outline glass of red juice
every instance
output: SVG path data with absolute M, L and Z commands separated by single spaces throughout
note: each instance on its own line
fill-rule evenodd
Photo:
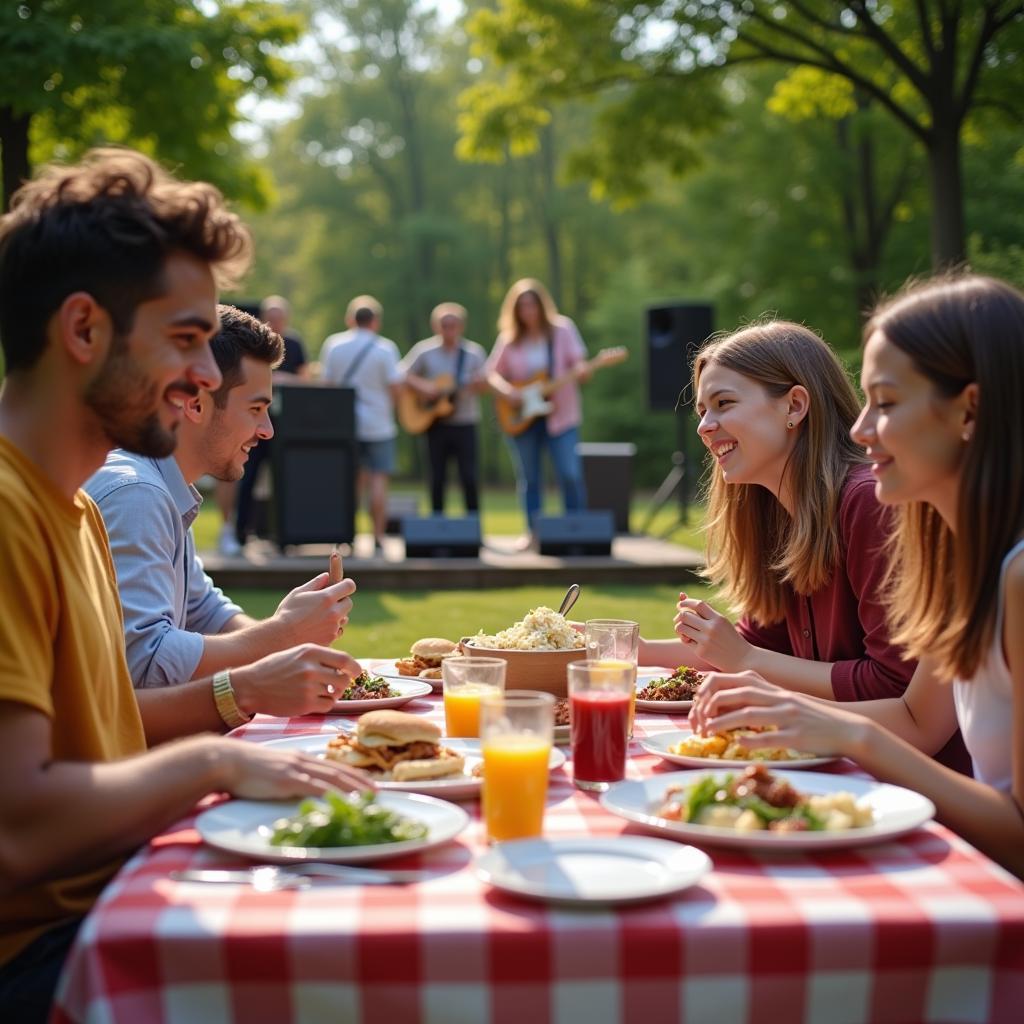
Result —
M 601 791 L 625 777 L 625 771 L 631 702 L 635 688 L 636 668 L 632 663 L 604 659 L 572 662 L 568 666 L 573 774 L 574 785 L 584 790 Z

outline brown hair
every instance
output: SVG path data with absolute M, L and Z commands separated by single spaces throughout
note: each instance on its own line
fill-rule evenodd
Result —
M 542 332 L 549 337 L 558 316 L 558 311 L 548 291 L 539 280 L 531 278 L 523 278 L 513 284 L 504 297 L 498 319 L 499 332 L 509 342 L 518 341 L 523 335 L 525 329 L 519 317 L 517 306 L 519 298 L 525 294 L 531 294 L 539 303 Z
M 1008 284 L 991 278 L 969 275 L 958 277 L 947 276 L 916 284 L 877 308 L 863 330 L 865 343 L 876 331 L 911 359 L 916 370 L 932 382 L 938 395 L 946 399 L 958 396 L 969 383 L 978 382 L 980 395 L 974 432 L 964 447 L 955 535 L 931 504 L 913 501 L 899 507 L 890 549 L 890 582 L 885 598 L 893 641 L 903 646 L 910 657 L 934 657 L 945 676 L 972 679 L 994 640 L 1002 560 L 1024 531 L 1024 404 L 1020 392 L 1024 376 L 1024 295 Z
M 760 384 L 772 397 L 783 397 L 794 385 L 802 385 L 809 394 L 809 411 L 797 430 L 794 447 L 783 472 L 789 475 L 795 503 L 792 517 L 769 490 L 756 484 L 728 484 L 713 466 L 707 487 L 707 578 L 722 587 L 734 610 L 767 625 L 784 619 L 784 582 L 801 594 L 812 594 L 827 583 L 842 553 L 837 513 L 842 488 L 851 467 L 866 460 L 848 434 L 859 412 L 859 401 L 847 373 L 832 349 L 815 333 L 796 323 L 767 320 L 706 344 L 695 358 L 693 373 L 694 394 L 705 369 L 714 364 L 724 366 Z
M 130 331 L 137 306 L 163 293 L 163 268 L 172 251 L 188 252 L 210 265 L 221 287 L 231 286 L 248 265 L 251 249 L 249 233 L 238 217 L 227 209 L 221 193 L 210 184 L 178 181 L 147 156 L 127 149 L 93 149 L 75 166 L 50 165 L 12 195 L 10 212 L 0 219 L 0 332 L 8 373 L 32 369 L 46 348 L 46 324 L 68 295 L 80 291 L 89 293 L 110 315 L 116 332 L 123 337 Z
M 229 392 L 241 382 L 241 363 L 244 357 L 248 357 L 267 364 L 274 368 L 280 365 L 284 356 L 284 343 L 281 337 L 264 323 L 251 315 L 231 305 L 218 305 L 220 326 L 210 343 L 212 352 L 222 375 L 222 384 L 213 394 L 214 405 L 218 408 L 225 408 Z

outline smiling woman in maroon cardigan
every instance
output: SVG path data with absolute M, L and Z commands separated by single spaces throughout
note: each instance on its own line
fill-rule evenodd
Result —
M 740 620 L 734 625 L 704 602 L 681 595 L 674 623 L 679 641 L 644 641 L 640 660 L 732 672 L 750 670 L 783 687 L 829 700 L 854 701 L 902 696 L 916 667 L 891 643 L 882 599 L 887 564 L 883 549 L 890 530 L 889 512 L 877 502 L 863 452 L 849 437 L 860 408 L 856 393 L 836 355 L 815 333 L 795 323 L 768 320 L 706 344 L 693 364 L 699 435 L 714 460 L 708 488 L 707 577 L 718 586 Z M 940 755 L 943 762 L 968 771 L 969 760 L 958 735 Z

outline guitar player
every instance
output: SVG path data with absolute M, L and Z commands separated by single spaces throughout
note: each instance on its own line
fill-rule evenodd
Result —
M 553 464 L 566 511 L 583 510 L 587 504 L 581 461 L 576 449 L 582 415 L 579 383 L 590 377 L 586 348 L 572 319 L 559 315 L 550 295 L 538 280 L 526 278 L 514 283 L 503 300 L 498 324 L 499 334 L 489 361 L 489 383 L 499 397 L 520 406 L 524 393 L 519 386 L 544 374 L 551 379 L 569 374 L 568 379 L 537 408 L 540 413 L 528 427 L 509 437 L 517 478 L 517 487 L 527 520 L 528 535 L 519 546 L 530 546 L 536 519 L 542 508 L 542 452 L 546 448 Z
M 431 505 L 434 513 L 443 515 L 448 462 L 454 459 L 463 493 L 466 513 L 477 513 L 479 509 L 477 434 L 480 415 L 478 394 L 489 389 L 485 374 L 486 352 L 480 345 L 463 337 L 467 317 L 466 310 L 458 303 L 444 302 L 431 312 L 431 326 L 435 334 L 413 346 L 399 365 L 405 375 L 404 384 L 427 403 L 450 397 L 453 408 L 450 414 L 436 418 L 425 431 L 429 456 Z

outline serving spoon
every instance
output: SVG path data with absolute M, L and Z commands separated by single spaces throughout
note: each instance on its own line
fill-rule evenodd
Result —
M 580 585 L 573 582 L 568 589 L 558 609 L 559 614 L 565 616 L 577 601 L 580 593 Z

